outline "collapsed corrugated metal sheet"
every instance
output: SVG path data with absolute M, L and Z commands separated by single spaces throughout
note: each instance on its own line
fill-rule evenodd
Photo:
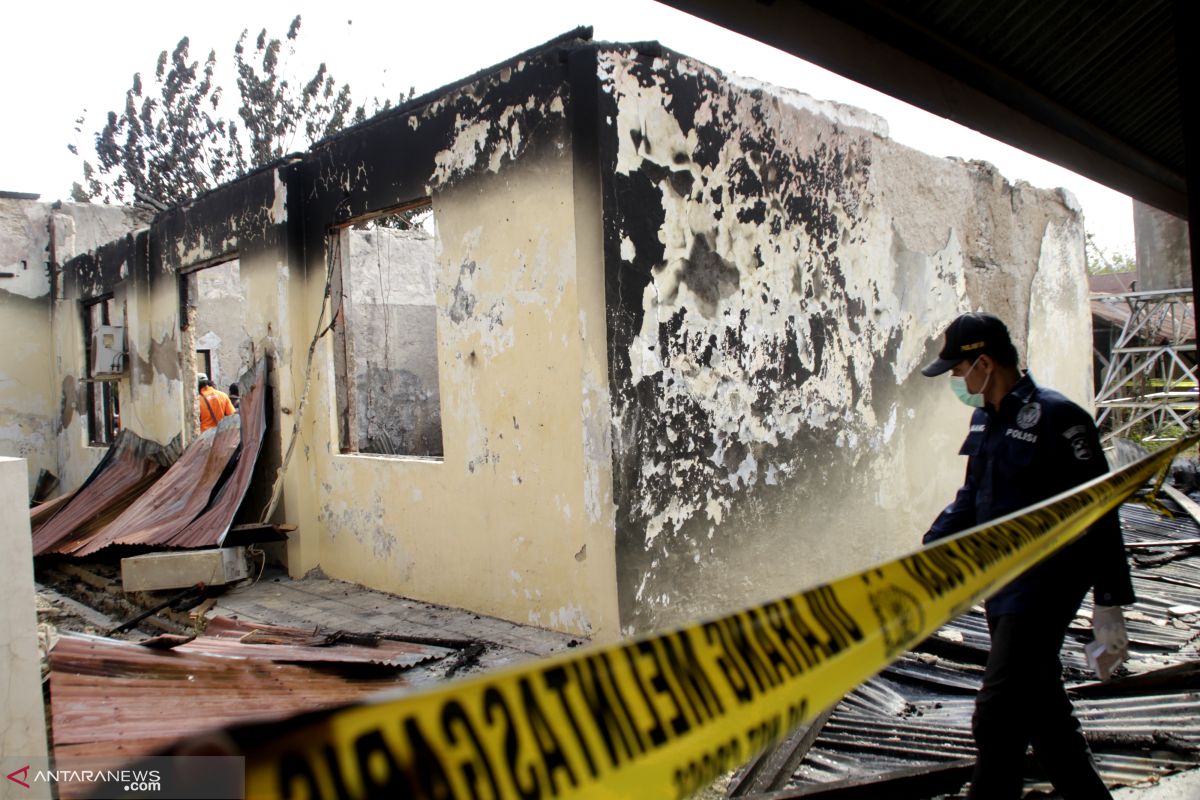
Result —
M 219 616 L 210 620 L 203 635 L 174 648 L 175 652 L 226 657 L 262 659 L 286 663 L 320 663 L 369 664 L 399 668 L 409 667 L 451 654 L 451 649 L 380 638 L 374 646 L 346 643 L 346 636 L 341 632 L 256 624 Z
M 881 798 L 894 796 L 887 775 L 911 781 L 913 771 L 923 769 L 935 775 L 938 768 L 973 760 L 976 753 L 969 726 L 980 673 L 964 673 L 962 666 L 946 660 L 910 656 L 853 692 L 840 703 L 792 780 L 790 790 L 779 797 L 837 796 L 849 786 L 871 781 Z M 1115 697 L 1078 699 L 1074 703 L 1105 780 L 1111 785 L 1136 783 L 1198 765 L 1200 746 L 1200 722 L 1194 714 L 1198 693 L 1165 692 L 1132 698 Z M 951 793 L 968 780 L 970 770 L 959 770 Z M 906 797 L 931 797 L 948 790 L 944 784 L 928 794 L 917 792 Z M 1037 766 L 1031 761 L 1026 774 L 1037 775 Z
M 265 387 L 266 363 L 260 360 L 253 372 L 252 382 L 242 401 L 239 414 L 223 419 L 219 425 L 191 442 L 180 458 L 151 487 L 141 486 L 127 499 L 125 510 L 105 525 L 92 527 L 49 551 L 81 557 L 93 554 L 111 545 L 145 545 L 192 548 L 218 545 L 225 536 L 249 487 L 266 429 Z
M 54 755 L 58 759 L 85 756 L 125 760 L 147 754 L 177 739 L 249 719 L 278 718 L 357 701 L 382 690 L 407 685 L 395 671 L 340 673 L 257 658 L 232 658 L 149 648 L 133 643 L 66 633 L 50 653 L 50 689 Z M 185 713 L 164 713 L 164 709 L 185 710 Z
M 168 449 L 124 429 L 104 457 L 78 491 L 51 516 L 33 529 L 33 555 L 64 552 L 98 532 L 130 505 L 135 499 L 161 475 L 169 462 Z
M 30 521 L 31 529 L 36 529 L 42 525 L 64 505 L 74 497 L 77 491 L 72 491 L 30 507 Z
M 240 439 L 239 418 L 235 415 L 222 420 L 217 428 L 207 431 L 191 443 L 177 462 L 119 516 L 95 535 L 60 548 L 59 552 L 83 557 L 114 544 L 166 544 L 203 511 L 236 452 Z
M 1125 668 L 1130 677 L 1107 684 L 1094 683 L 1083 655 L 1082 645 L 1090 639 L 1090 597 L 1069 630 L 1061 655 L 1068 686 L 1076 696 L 1075 705 L 1102 774 L 1109 785 L 1132 784 L 1200 765 L 1200 719 L 1195 712 L 1200 697 L 1198 671 L 1179 666 L 1200 656 L 1200 562 L 1193 558 L 1200 527 L 1183 513 L 1167 520 L 1141 504 L 1126 503 L 1120 511 L 1139 603 L 1125 611 L 1132 655 Z M 990 642 L 982 608 L 976 608 L 945 626 L 921 646 L 851 693 L 836 708 L 784 790 L 771 797 L 893 796 L 902 785 L 905 797 L 933 797 L 956 791 L 970 776 L 964 762 L 973 762 L 975 751 L 969 725 Z M 1031 761 L 1027 775 L 1037 775 L 1037 766 Z
M 266 361 L 261 359 L 254 369 L 252 383 L 248 390 L 243 390 L 239 411 L 241 422 L 241 443 L 236 465 L 207 510 L 193 521 L 177 536 L 168 543 L 176 547 L 198 547 L 216 545 L 222 543 L 248 490 L 261 449 L 266 429 Z

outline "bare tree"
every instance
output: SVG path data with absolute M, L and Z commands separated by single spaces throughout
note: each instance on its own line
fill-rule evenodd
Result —
M 302 17 L 295 16 L 283 40 L 269 37 L 265 28 L 256 36 L 252 51 L 247 44 L 248 32 L 244 29 L 233 50 L 239 104 L 233 117 L 221 114 L 224 90 L 215 80 L 217 53 L 211 50 L 203 64 L 190 58 L 188 37 L 182 38 L 173 50 L 160 53 L 151 86 L 145 86 L 140 72 L 134 75 L 121 112 L 109 111 L 103 129 L 94 133 L 96 161 L 82 160 L 83 180 L 72 187 L 73 200 L 133 203 L 161 208 L 187 200 L 368 118 L 366 105 L 354 106 L 350 85 L 336 81 L 323 62 L 308 81 L 289 81 L 286 68 L 296 50 Z M 372 100 L 371 114 L 390 108 L 392 102 Z M 82 132 L 83 115 L 76 122 L 76 132 Z M 71 143 L 68 148 L 78 156 L 80 150 Z M 401 102 L 414 96 L 411 88 Z

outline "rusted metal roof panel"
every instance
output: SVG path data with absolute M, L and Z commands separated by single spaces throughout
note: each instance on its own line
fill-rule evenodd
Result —
M 43 524 L 59 510 L 64 505 L 74 497 L 76 491 L 71 491 L 54 498 L 38 504 L 30 508 L 30 521 L 31 529 L 35 529 Z
M 232 473 L 220 488 L 208 509 L 165 544 L 175 547 L 199 547 L 221 544 L 228 532 L 249 488 L 262 446 L 266 428 L 266 361 L 261 359 L 255 367 L 252 385 L 244 394 L 240 403 L 241 435 L 236 465 Z
M 59 551 L 83 557 L 114 544 L 162 544 L 171 540 L 204 510 L 235 452 L 240 439 L 239 418 L 234 415 L 222 420 L 217 428 L 209 430 L 188 445 L 182 456 L 170 469 L 120 515 L 102 530 L 88 539 L 75 542 Z
M 368 664 L 400 668 L 410 667 L 451 654 L 451 649 L 380 638 L 374 646 L 344 643 L 340 632 L 257 624 L 223 617 L 216 617 L 209 621 L 205 634 L 174 648 L 175 652 L 223 657 L 261 659 L 284 663 L 319 663 Z
M 346 674 L 259 659 L 237 659 L 151 649 L 134 643 L 70 634 L 63 636 L 50 654 L 50 688 L 54 751 L 56 758 L 85 755 L 126 759 L 148 754 L 170 741 L 245 720 L 282 717 L 359 701 L 381 690 L 405 686 L 407 681 L 396 673 Z
M 166 448 L 124 429 L 89 477 L 70 500 L 60 506 L 54 514 L 33 529 L 33 555 L 66 552 L 96 533 L 126 508 L 163 473 L 167 462 Z
M 266 362 L 260 361 L 254 371 L 251 385 L 242 402 L 239 414 L 225 418 L 213 429 L 191 442 L 180 458 L 144 493 L 140 490 L 122 498 L 126 507 L 114 519 L 111 513 L 105 525 L 94 525 L 56 546 L 55 552 L 81 557 L 93 554 L 111 545 L 135 545 L 192 548 L 218 545 L 225 536 L 247 492 L 265 433 L 265 386 Z

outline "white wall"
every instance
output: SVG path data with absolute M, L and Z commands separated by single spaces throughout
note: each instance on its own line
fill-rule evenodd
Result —
M 5 578 L 0 583 L 0 652 L 5 654 L 0 660 L 0 752 L 7 768 L 11 757 L 44 758 L 48 753 L 36 627 L 37 623 L 30 530 L 26 489 L 26 466 L 23 460 L 0 457 L 0 563 L 5 564 Z M 21 797 L 49 797 L 49 787 L 43 783 L 22 791 Z M 23 765 L 14 763 L 4 774 Z

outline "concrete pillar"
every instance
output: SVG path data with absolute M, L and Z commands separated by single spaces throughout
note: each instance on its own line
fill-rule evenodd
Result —
M 1187 221 L 1134 200 L 1134 218 L 1136 258 L 1138 278 L 1138 289 L 1144 291 L 1188 288 L 1192 286 L 1192 274 L 1189 241 L 1189 229 Z
M 35 766 L 48 755 L 36 629 L 36 611 L 30 529 L 28 513 L 26 465 L 24 459 L 0 458 L 0 562 L 6 571 L 0 583 L 0 688 L 0 766 L 4 767 L 0 780 L 8 784 L 3 775 L 32 762 Z M 22 792 L 19 797 L 46 798 L 50 796 L 47 784 L 31 782 L 31 788 L 11 787 Z M 8 796 L 6 787 L 0 796 Z

